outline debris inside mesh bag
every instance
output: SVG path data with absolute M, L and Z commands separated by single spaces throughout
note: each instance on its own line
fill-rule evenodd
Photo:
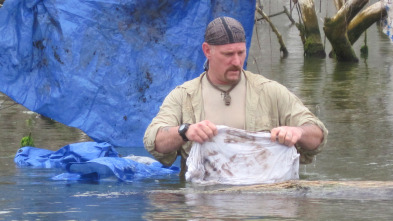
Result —
M 218 133 L 211 141 L 201 144 L 194 142 L 187 161 L 188 169 L 186 173 L 186 180 L 193 183 L 206 184 L 217 184 L 246 185 L 264 183 L 273 183 L 296 179 L 299 179 L 299 154 L 294 146 L 290 147 L 274 142 L 270 142 L 270 133 L 264 132 L 249 132 L 244 130 L 232 128 L 224 126 L 217 126 Z

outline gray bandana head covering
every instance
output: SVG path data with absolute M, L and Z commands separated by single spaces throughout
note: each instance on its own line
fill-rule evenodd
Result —
M 222 45 L 234 43 L 244 42 L 246 41 L 245 36 L 245 32 L 243 27 L 240 22 L 235 19 L 228 17 L 219 17 L 210 22 L 206 29 L 205 36 L 205 42 L 211 45 Z

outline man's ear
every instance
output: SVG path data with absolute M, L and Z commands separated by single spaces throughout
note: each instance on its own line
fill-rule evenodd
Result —
M 204 42 L 202 45 L 202 49 L 207 59 L 209 59 L 211 55 L 211 47 L 208 43 Z

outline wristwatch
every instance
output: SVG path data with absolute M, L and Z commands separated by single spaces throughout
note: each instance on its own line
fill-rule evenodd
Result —
M 189 128 L 190 124 L 189 123 L 185 123 L 181 125 L 180 126 L 178 130 L 179 135 L 181 136 L 184 141 L 189 141 L 186 135 L 185 135 L 187 131 Z

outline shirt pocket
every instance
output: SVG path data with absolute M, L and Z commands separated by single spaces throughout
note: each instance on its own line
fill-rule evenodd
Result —
M 191 99 L 192 98 L 188 97 L 184 100 L 182 110 L 182 123 L 191 123 L 191 124 L 196 122 L 195 113 L 195 111 L 192 105 Z

